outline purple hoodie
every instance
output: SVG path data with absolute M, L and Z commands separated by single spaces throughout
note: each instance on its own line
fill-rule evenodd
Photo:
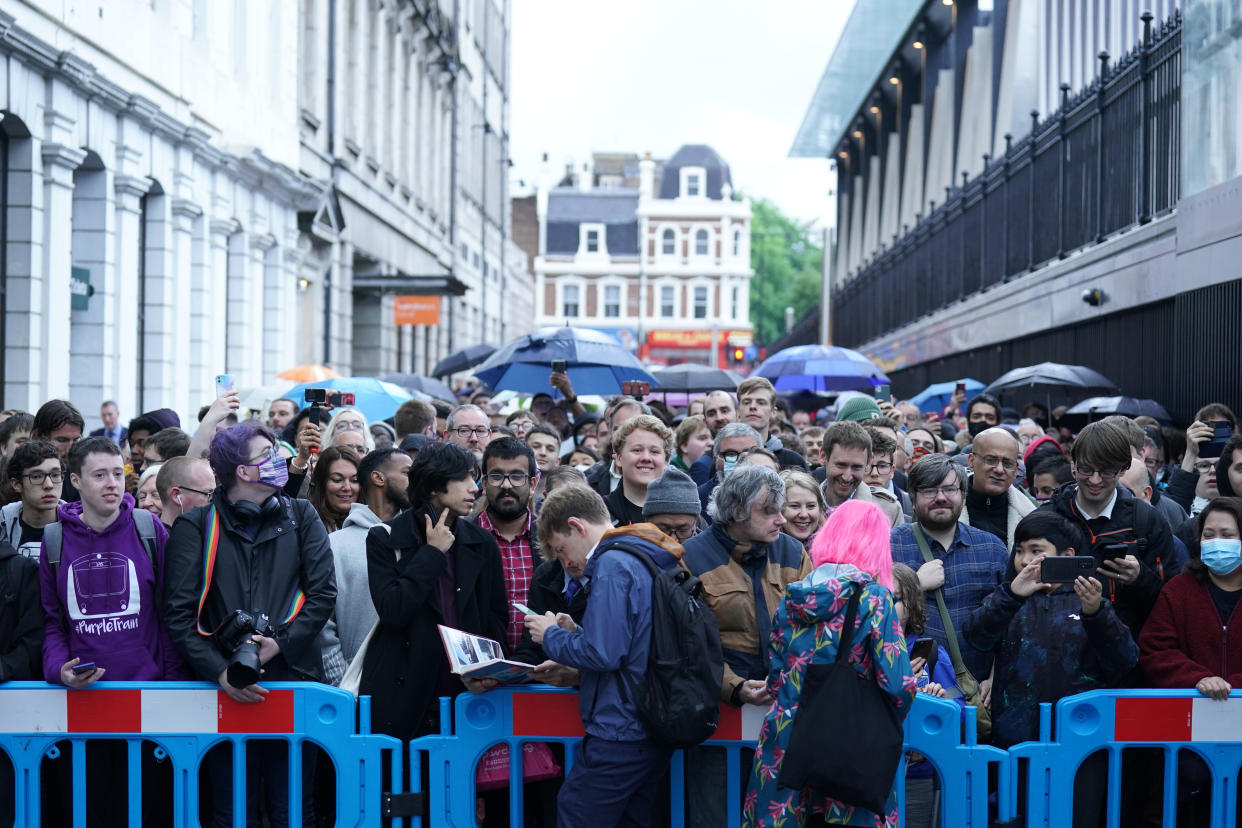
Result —
M 61 559 L 54 577 L 44 545 L 40 553 L 40 592 L 44 612 L 43 673 L 48 683 L 60 683 L 61 666 L 76 656 L 82 663 L 93 662 L 107 671 L 103 680 L 122 681 L 173 680 L 188 676 L 157 611 L 154 571 L 133 521 L 134 499 L 126 492 L 117 519 L 100 533 L 83 523 L 81 502 L 61 504 L 57 516 L 63 528 Z M 156 562 L 161 571 L 168 534 L 162 523 L 156 518 Z

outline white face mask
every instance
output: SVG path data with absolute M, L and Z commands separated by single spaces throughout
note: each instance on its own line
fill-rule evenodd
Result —
M 575 465 L 574 468 L 584 473 L 593 467 L 591 465 L 583 464 Z

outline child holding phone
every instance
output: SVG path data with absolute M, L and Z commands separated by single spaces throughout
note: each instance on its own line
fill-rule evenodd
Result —
M 1024 517 L 1015 530 L 1015 542 L 1005 580 L 963 624 L 962 637 L 978 650 L 995 652 L 994 679 L 991 696 L 994 742 L 1000 748 L 1038 737 L 1039 704 L 1090 690 L 1113 686 L 1136 666 L 1138 646 L 1108 600 L 1097 577 L 1078 576 L 1072 583 L 1050 584 L 1040 580 L 1043 559 L 1073 555 L 1088 544 L 1078 527 L 1052 510 L 1038 510 Z

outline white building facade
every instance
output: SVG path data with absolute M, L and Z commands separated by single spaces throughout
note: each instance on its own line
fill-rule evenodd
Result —
M 270 383 L 276 373 L 300 363 L 325 363 L 346 374 L 371 375 L 400 370 L 424 372 L 451 350 L 510 332 L 501 290 L 488 290 L 488 278 L 507 286 L 520 255 L 509 239 L 508 211 L 494 208 L 479 221 L 483 163 L 490 163 L 494 201 L 506 205 L 508 4 L 491 0 L 462 1 L 459 10 L 430 0 L 300 0 L 285 2 L 190 0 L 117 0 L 88 6 L 35 0 L 0 4 L 0 159 L 3 297 L 3 407 L 33 410 L 49 398 L 69 398 L 93 421 L 103 399 L 116 399 L 124 417 L 163 406 L 188 416 L 214 397 L 214 374 L 229 372 L 242 388 Z M 394 322 L 394 296 L 424 293 L 441 297 L 437 324 L 398 327 Z M 486 97 L 488 148 L 476 147 L 462 113 Z
M 686 145 L 665 162 L 658 184 L 655 178 L 656 164 L 649 157 L 639 162 L 638 188 L 592 186 L 595 178 L 587 170 L 569 186 L 541 187 L 536 194 L 540 251 L 534 266 L 537 325 L 579 325 L 611 333 L 643 359 L 668 364 L 688 362 L 725 367 L 731 362 L 732 351 L 752 345 L 753 328 L 749 320 L 750 242 L 751 205 L 733 198 L 729 168 L 716 152 L 705 145 Z

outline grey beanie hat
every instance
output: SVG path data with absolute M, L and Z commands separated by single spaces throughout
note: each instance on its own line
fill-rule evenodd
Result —
M 643 507 L 644 518 L 656 515 L 675 514 L 699 515 L 701 511 L 701 504 L 698 493 L 698 488 L 691 478 L 677 467 L 669 465 L 661 477 L 648 485 L 646 500 Z

